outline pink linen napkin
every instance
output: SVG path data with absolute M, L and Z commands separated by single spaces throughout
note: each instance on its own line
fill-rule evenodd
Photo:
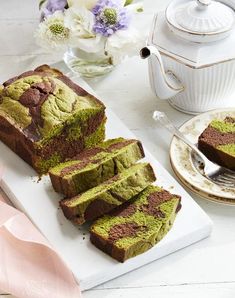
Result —
M 6 203 L 6 201 L 0 196 L 0 288 L 1 290 L 21 298 L 77 298 L 81 297 L 80 289 L 71 272 L 66 266 L 57 253 L 53 249 L 48 242 L 25 215 Z M 2 171 L 0 168 L 0 180 Z

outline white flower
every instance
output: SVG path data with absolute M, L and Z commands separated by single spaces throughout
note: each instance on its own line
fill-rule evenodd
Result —
M 61 49 L 66 47 L 70 41 L 70 30 L 65 26 L 64 19 L 64 14 L 60 11 L 56 11 L 54 14 L 45 19 L 45 21 L 41 22 L 38 29 L 35 33 L 35 37 L 36 37 L 38 43 L 45 48 L 50 49 Z
M 66 27 L 70 29 L 71 35 L 71 46 L 78 47 L 84 51 L 92 53 L 100 51 L 104 48 L 104 41 L 103 37 L 99 35 L 95 35 L 93 31 L 94 21 L 94 16 L 89 10 L 82 6 L 81 7 L 75 6 L 68 9 L 65 14 L 65 23 Z
M 94 37 L 93 29 L 94 23 L 94 16 L 89 10 L 84 7 L 70 7 L 65 13 L 65 24 L 73 33 L 75 35 L 80 38 L 87 38 Z
M 68 3 L 69 7 L 74 6 L 80 7 L 82 6 L 90 10 L 95 6 L 98 0 L 68 0 Z
M 105 53 L 106 51 L 109 56 L 111 56 L 113 64 L 116 65 L 120 63 L 124 58 L 136 55 L 138 55 L 139 51 L 143 45 L 144 41 L 140 36 L 137 30 L 133 27 L 126 30 L 120 30 L 118 31 L 107 39 L 105 47 Z

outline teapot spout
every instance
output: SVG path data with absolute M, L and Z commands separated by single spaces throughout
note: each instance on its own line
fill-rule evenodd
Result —
M 160 53 L 155 47 L 151 46 L 147 46 L 143 48 L 142 48 L 140 52 L 140 55 L 142 59 L 146 59 L 150 57 L 154 58 L 150 60 L 150 68 L 149 66 L 150 76 L 152 81 L 152 85 L 157 96 L 161 99 L 168 99 L 173 97 L 184 90 L 184 87 L 181 82 L 176 76 L 174 73 L 169 70 L 165 71 L 162 59 Z

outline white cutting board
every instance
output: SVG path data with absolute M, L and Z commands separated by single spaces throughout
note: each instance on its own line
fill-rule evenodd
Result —
M 145 148 L 146 160 L 151 163 L 156 173 L 158 179 L 157 184 L 173 192 L 182 196 L 182 208 L 177 217 L 174 225 L 172 229 L 161 242 L 147 252 L 129 260 L 124 263 L 119 263 L 93 246 L 89 241 L 89 236 L 88 227 L 77 228 L 64 218 L 62 212 L 58 207 L 58 202 L 61 197 L 53 191 L 48 177 L 45 177 L 39 182 L 34 170 L 3 144 L 0 141 L 0 165 L 5 166 L 5 172 L 1 182 L 1 186 L 8 196 L 14 205 L 27 214 L 34 223 L 47 238 L 63 259 L 67 264 L 80 284 L 82 290 L 86 290 L 160 258 L 174 252 L 198 241 L 210 235 L 212 228 L 211 220 L 182 187 L 161 165 Z M 107 128 L 107 138 L 113 138 L 121 136 L 127 138 L 135 138 L 128 128 L 107 108 L 107 115 L 108 119 Z M 78 79 L 79 84 L 87 87 L 82 80 Z

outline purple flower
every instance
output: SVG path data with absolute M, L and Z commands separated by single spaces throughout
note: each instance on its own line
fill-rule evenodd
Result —
M 93 29 L 95 33 L 98 33 L 106 37 L 107 37 L 113 34 L 118 30 L 127 29 L 129 25 L 131 17 L 129 11 L 122 5 L 120 0 L 99 0 L 96 5 L 92 10 L 92 11 L 95 16 L 95 23 Z
M 42 11 L 41 20 L 45 19 L 47 16 L 51 15 L 56 11 L 63 11 L 67 4 L 67 0 L 48 0 L 46 5 L 45 7 Z

